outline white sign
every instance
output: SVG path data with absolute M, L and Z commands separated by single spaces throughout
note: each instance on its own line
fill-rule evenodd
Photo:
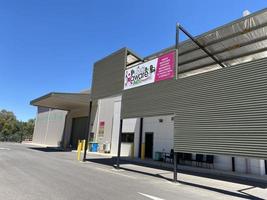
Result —
M 158 58 L 154 59 L 145 63 L 141 64 L 129 69 L 125 70 L 124 86 L 124 90 L 133 88 L 137 87 L 151 83 L 153 83 L 155 79 L 155 74 L 156 66 Z
M 175 55 L 175 51 L 172 51 L 159 57 L 149 61 L 125 70 L 124 79 L 124 90 L 125 90 L 137 87 L 156 82 L 164 80 L 173 78 L 174 77 Z

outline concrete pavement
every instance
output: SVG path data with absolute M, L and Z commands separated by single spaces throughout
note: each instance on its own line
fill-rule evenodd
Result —
M 170 171 L 151 168 L 125 162 L 121 165 L 122 169 L 118 171 L 112 167 L 113 162 L 112 158 L 89 154 L 88 161 L 84 163 L 76 161 L 76 154 L 72 152 L 63 152 L 21 144 L 4 143 L 0 143 L 0 199 L 11 200 L 34 200 L 43 199 L 47 200 L 90 199 L 116 200 L 119 199 L 128 200 L 133 199 L 144 200 L 155 199 L 153 200 L 192 199 L 267 199 L 267 191 L 265 185 L 261 184 L 240 183 L 234 183 L 227 180 L 217 180 L 213 178 L 197 176 L 192 174 L 180 173 L 178 175 L 180 183 L 175 184 L 170 181 L 172 174 Z

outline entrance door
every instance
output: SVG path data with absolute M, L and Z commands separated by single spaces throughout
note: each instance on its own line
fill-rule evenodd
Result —
M 77 149 L 78 141 L 80 139 L 86 139 L 87 133 L 86 135 L 86 130 L 88 117 L 81 117 L 77 118 L 73 118 L 72 123 L 72 127 L 71 138 L 70 143 L 72 147 L 72 149 Z
M 145 157 L 148 158 L 153 158 L 153 133 L 151 132 L 146 132 L 145 135 Z

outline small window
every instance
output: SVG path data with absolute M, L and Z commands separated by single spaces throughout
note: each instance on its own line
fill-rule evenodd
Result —
M 134 133 L 122 133 L 122 140 L 121 141 L 125 143 L 133 143 L 134 141 Z

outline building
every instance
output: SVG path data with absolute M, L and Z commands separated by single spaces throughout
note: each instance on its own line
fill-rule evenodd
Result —
M 265 175 L 267 171 L 266 161 L 267 157 L 267 79 L 267 10 L 265 9 L 185 41 L 143 58 L 127 48 L 123 48 L 96 62 L 94 66 L 92 88 L 90 93 L 80 93 L 72 94 L 52 93 L 31 101 L 32 105 L 38 106 L 38 111 L 33 142 L 49 145 L 61 146 L 65 148 L 77 146 L 77 140 L 86 138 L 86 122 L 90 113 L 90 141 L 98 143 L 100 152 L 107 152 L 117 155 L 120 138 L 122 142 L 121 155 L 141 157 L 142 150 L 146 158 L 156 159 L 156 152 L 170 152 L 173 148 L 175 153 L 181 152 L 193 154 L 214 155 L 214 168 L 224 170 L 261 175 Z M 180 25 L 179 30 L 188 33 Z M 93 103 L 89 110 L 89 101 Z
M 48 146 L 60 147 L 69 148 L 69 147 L 76 148 L 77 146 L 78 139 L 83 139 L 87 137 L 85 132 L 87 125 L 89 109 L 89 91 L 78 93 L 57 93 L 53 92 L 43 96 L 31 101 L 31 105 L 37 106 L 37 113 L 33 137 L 33 143 Z

